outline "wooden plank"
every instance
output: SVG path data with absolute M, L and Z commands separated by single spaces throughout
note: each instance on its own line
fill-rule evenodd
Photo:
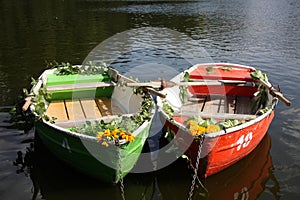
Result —
M 239 114 L 221 113 L 210 113 L 202 112 L 200 113 L 190 113 L 187 115 L 180 115 L 183 116 L 190 117 L 195 116 L 199 116 L 206 119 L 218 119 L 222 120 L 227 119 L 233 119 L 244 120 L 248 120 L 256 118 L 256 115 L 244 114 Z
M 86 124 L 87 121 L 91 121 L 90 122 L 103 120 L 105 122 L 109 122 L 113 119 L 119 116 L 117 115 L 112 115 L 108 116 L 98 118 L 88 119 L 71 120 L 59 121 L 54 124 L 56 125 L 63 128 L 68 128 L 77 126 L 81 125 Z M 122 116 L 125 116 L 130 117 L 134 115 L 132 114 L 125 114 Z
M 201 112 L 202 106 L 202 104 L 198 104 L 197 102 L 188 102 L 181 107 L 179 112 L 177 113 L 181 113 L 183 115 L 187 114 L 191 112 Z
M 252 101 L 250 97 L 248 97 L 238 96 L 236 99 L 235 113 L 238 114 L 251 114 Z
M 192 113 L 203 112 L 210 113 L 208 112 L 217 113 L 227 113 L 234 114 L 236 97 L 232 96 L 212 96 L 196 95 L 192 97 L 191 97 L 187 103 L 183 105 L 180 112 L 176 112 L 178 115 L 181 111 L 181 114 L 183 114 L 191 112 Z
M 68 120 L 68 116 L 66 111 L 65 104 L 63 100 L 61 101 L 57 101 L 59 100 L 55 101 L 50 102 L 50 103 L 47 109 L 46 114 L 47 115 L 50 117 L 54 117 L 58 119 L 55 121 Z
M 223 112 L 224 114 L 224 102 L 222 104 L 222 100 L 224 101 L 224 97 L 220 96 L 218 96 L 210 95 L 212 96 L 208 96 L 206 100 L 205 105 L 202 111 L 206 113 L 214 113 Z
M 49 86 L 47 87 L 47 91 L 65 90 L 81 89 L 94 88 L 104 87 L 115 86 L 116 84 L 112 82 L 94 82 L 90 83 L 86 83 L 70 84 L 69 84 L 53 86 Z
M 236 97 L 232 96 L 226 96 L 224 106 L 224 111 L 225 113 L 229 113 L 234 114 L 235 110 L 235 105 Z
M 206 96 L 200 95 L 194 95 L 193 97 L 189 98 L 189 101 L 184 104 L 177 113 L 183 115 L 187 114 L 191 112 L 201 112 L 206 99 Z
M 84 113 L 81 106 L 79 99 L 74 99 L 76 100 L 65 100 L 65 104 L 67 109 L 68 117 L 69 115 L 69 120 L 71 120 L 84 119 L 85 117 Z
M 94 99 L 80 99 L 80 102 L 84 113 L 86 118 L 88 119 L 93 118 L 97 118 L 102 116 Z
M 105 97 L 100 97 L 102 98 L 98 98 L 95 100 L 100 111 L 102 116 L 105 116 L 112 115 L 111 102 L 111 100 Z

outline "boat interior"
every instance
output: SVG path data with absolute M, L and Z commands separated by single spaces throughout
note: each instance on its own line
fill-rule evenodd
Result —
M 76 99 L 56 100 L 50 102 L 47 109 L 46 114 L 48 117 L 56 117 L 55 124 L 62 127 L 72 127 L 77 121 L 77 124 L 82 121 L 83 122 L 89 120 L 93 121 L 101 118 L 106 117 L 124 114 L 124 112 L 119 106 L 114 103 L 111 98 L 103 97 L 97 98 L 80 98 Z
M 55 121 L 55 125 L 65 128 L 73 127 L 90 121 L 101 120 L 108 121 L 120 115 L 130 116 L 136 113 L 141 105 L 142 96 L 133 94 L 132 88 L 120 87 L 115 87 L 115 83 L 111 82 L 96 82 L 92 83 L 84 83 L 70 84 L 58 83 L 54 85 L 46 86 L 47 91 L 51 92 L 51 98 L 47 99 L 48 103 L 46 113 L 47 116 L 56 118 Z
M 193 95 L 187 102 L 182 105 L 179 109 L 174 112 L 174 116 L 200 116 L 204 118 L 225 119 L 229 118 L 242 120 L 246 120 L 250 119 L 255 118 L 254 113 L 252 109 L 253 102 L 256 100 L 252 97 L 246 96 L 239 96 L 217 95 Z

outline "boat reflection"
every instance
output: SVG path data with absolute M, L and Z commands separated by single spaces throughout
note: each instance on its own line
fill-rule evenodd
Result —
M 35 133 L 34 148 L 28 148 L 23 157 L 21 152 L 17 152 L 17 158 L 14 164 L 18 166 L 17 173 L 25 173 L 25 175 L 31 178 L 33 184 L 32 199 L 76 199 L 122 199 L 119 184 L 115 185 L 101 182 L 98 180 L 85 175 L 75 170 L 59 160 L 50 152 L 44 146 L 39 137 Z M 152 181 L 152 176 L 136 176 L 133 174 L 129 174 L 124 181 L 126 199 L 149 199 L 153 192 Z M 32 143 L 30 147 L 33 147 Z M 25 162 L 26 160 L 30 162 Z
M 201 187 L 195 188 L 194 195 L 194 199 L 245 199 L 257 199 L 262 192 L 266 189 L 269 189 L 273 195 L 278 197 L 277 194 L 279 189 L 279 185 L 271 170 L 273 166 L 271 155 L 270 156 L 271 140 L 269 134 L 266 135 L 254 151 L 246 157 L 234 165 L 226 169 L 221 172 L 211 176 L 202 181 L 206 189 L 206 190 Z M 179 166 L 165 169 L 166 173 L 161 173 L 158 177 L 158 182 L 161 193 L 162 192 L 164 199 L 187 199 L 192 179 L 192 170 L 187 171 L 180 170 Z M 268 188 L 266 183 L 269 180 L 273 182 L 272 188 Z M 184 164 L 178 162 L 174 165 L 182 165 Z
M 22 163 L 22 155 L 19 154 L 14 164 L 19 166 L 18 173 L 23 172 L 28 173 L 33 183 L 32 199 L 122 199 L 119 185 L 113 185 L 102 183 L 99 180 L 88 177 L 74 170 L 60 161 L 55 157 L 44 147 L 39 138 L 35 138 L 34 145 L 27 148 L 27 150 Z M 207 191 L 200 187 L 196 187 L 193 195 L 193 199 L 257 199 L 264 190 L 269 189 L 276 198 L 279 188 L 278 183 L 272 173 L 272 159 L 270 155 L 271 140 L 269 134 L 267 134 L 257 148 L 249 155 L 234 165 L 221 172 L 202 181 Z M 188 168 L 185 160 L 180 159 L 170 166 L 156 172 L 144 174 L 130 174 L 124 179 L 125 195 L 126 199 L 187 199 L 192 179 L 192 171 Z M 271 188 L 267 188 L 267 182 L 272 181 L 274 186 Z

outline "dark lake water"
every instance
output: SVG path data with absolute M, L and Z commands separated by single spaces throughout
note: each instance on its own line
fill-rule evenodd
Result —
M 0 172 L 0 199 L 121 199 L 119 187 L 101 183 L 74 171 L 60 162 L 48 152 L 38 140 L 34 141 L 34 130 L 25 135 L 23 131 L 15 128 L 9 121 L 9 110 L 15 103 L 18 95 L 22 93 L 22 88 L 30 88 L 31 77 L 37 77 L 45 69 L 45 61 L 69 62 L 80 65 L 84 60 L 103 60 L 110 63 L 124 74 L 134 67 L 141 69 L 137 75 L 142 79 L 153 79 L 159 76 L 168 77 L 196 62 L 209 61 L 238 63 L 252 66 L 267 72 L 269 78 L 274 85 L 280 84 L 282 92 L 292 101 L 292 107 L 287 107 L 279 101 L 274 119 L 265 138 L 256 151 L 234 166 L 204 181 L 208 192 L 208 199 L 300 199 L 300 193 L 300 81 L 300 0 L 204 0 L 184 2 L 178 1 L 118 1 L 76 0 L 55 0 L 33 1 L 1 0 L 0 7 Z M 187 199 L 191 180 L 191 173 L 183 162 L 179 160 L 166 168 L 151 174 L 131 174 L 125 178 L 125 194 L 128 199 Z M 33 141 L 36 145 L 32 161 L 34 170 L 22 172 L 18 167 L 13 165 L 19 151 L 26 153 Z M 194 199 L 205 199 L 200 195 L 203 191 L 200 187 L 195 190 Z M 153 70 L 149 68 L 148 63 L 156 63 L 163 67 Z M 97 45 L 104 42 L 104 45 L 90 53 Z M 115 36 L 126 31 L 130 33 Z

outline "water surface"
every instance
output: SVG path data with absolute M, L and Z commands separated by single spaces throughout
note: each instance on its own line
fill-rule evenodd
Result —
M 25 154 L 34 139 L 34 130 L 27 134 L 13 127 L 9 120 L 8 112 L 24 88 L 30 88 L 30 77 L 37 77 L 44 69 L 46 61 L 56 60 L 80 64 L 98 44 L 119 33 L 133 29 L 149 27 L 165 28 L 182 33 L 180 41 L 190 37 L 191 45 L 183 51 L 190 55 L 194 53 L 193 45 L 204 48 L 207 54 L 200 54 L 199 60 L 212 60 L 216 62 L 229 62 L 250 65 L 267 72 L 270 80 L 276 87 L 279 83 L 282 91 L 292 102 L 292 107 L 286 107 L 280 102 L 276 109 L 276 115 L 262 144 L 260 153 L 254 153 L 234 167 L 206 180 L 206 185 L 211 199 L 218 198 L 217 194 L 221 193 L 225 199 L 238 199 L 249 193 L 249 199 L 299 199 L 300 195 L 300 134 L 300 108 L 299 101 L 300 67 L 300 2 L 296 0 L 257 0 L 245 1 L 241 0 L 213 1 L 206 0 L 185 2 L 174 1 L 144 2 L 129 1 L 115 2 L 106 2 L 94 0 L 76 0 L 32 1 L 2 0 L 0 8 L 0 106 L 0 171 L 0 199 L 61 199 L 99 199 L 103 198 L 120 199 L 119 187 L 108 186 L 74 171 L 58 161 L 42 145 L 38 145 L 38 150 L 34 157 L 34 170 L 21 172 L 19 168 L 13 165 L 19 150 Z M 125 190 L 127 199 L 186 199 L 190 185 L 190 172 L 184 163 L 179 161 L 158 173 L 145 175 L 133 174 L 125 178 Z M 113 65 L 123 73 L 129 72 L 132 67 L 141 66 L 154 61 L 163 65 L 171 66 L 175 72 L 187 68 L 189 63 L 171 52 L 177 52 L 180 47 L 171 36 L 157 38 L 155 34 L 153 41 L 163 44 L 168 44 L 168 51 L 142 47 L 113 59 Z M 107 54 L 118 55 L 121 44 L 116 42 L 107 47 Z M 144 37 L 132 35 L 131 40 L 150 40 L 146 33 Z M 198 188 L 195 192 L 195 199 L 203 199 L 200 194 L 202 190 Z M 153 74 L 149 74 L 148 79 L 154 79 Z M 167 75 L 167 71 L 160 72 Z

